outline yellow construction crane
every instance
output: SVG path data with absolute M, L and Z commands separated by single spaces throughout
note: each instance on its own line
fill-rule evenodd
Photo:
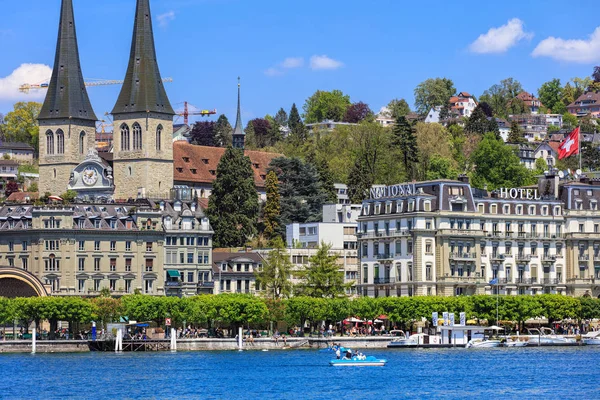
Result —
M 91 87 L 92 86 L 115 85 L 119 85 L 124 83 L 124 80 L 109 80 L 93 79 L 89 79 L 84 82 L 85 86 Z M 45 83 L 33 84 L 23 84 L 19 87 L 19 91 L 25 93 L 29 93 L 30 90 L 47 90 L 49 85 L 46 81 Z M 173 79 L 169 77 L 170 78 L 162 78 L 163 83 L 168 83 L 173 82 Z

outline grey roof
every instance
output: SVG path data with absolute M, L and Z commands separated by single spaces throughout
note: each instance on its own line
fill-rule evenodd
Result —
M 97 120 L 89 99 L 84 82 L 80 64 L 72 0 L 62 0 L 58 37 L 53 71 L 46 96 L 38 118 L 42 120 L 53 119 L 67 119 L 72 118 L 93 121 Z
M 173 115 L 175 114 L 166 93 L 160 73 L 156 57 L 149 0 L 137 0 L 137 5 L 131 50 L 128 68 L 120 94 L 111 114 L 141 112 L 153 112 Z
M 244 131 L 243 130 L 243 125 L 241 117 L 241 105 L 240 92 L 241 88 L 240 79 L 238 76 L 238 95 L 237 110 L 236 123 L 234 128 L 233 135 L 245 135 Z
M 28 150 L 32 151 L 35 149 L 30 145 L 25 143 L 19 142 L 4 142 L 0 140 L 0 148 L 2 149 L 23 150 Z

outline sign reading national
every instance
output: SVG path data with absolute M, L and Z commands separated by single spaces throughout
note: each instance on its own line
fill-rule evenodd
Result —
M 372 187 L 370 191 L 370 195 L 371 199 L 378 199 L 394 197 L 409 196 L 416 194 L 416 185 L 413 183 L 407 183 L 405 184 L 399 184 L 383 187 Z

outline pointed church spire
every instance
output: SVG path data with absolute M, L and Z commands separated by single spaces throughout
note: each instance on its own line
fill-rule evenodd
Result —
M 90 102 L 84 82 L 80 64 L 72 0 L 62 0 L 58 37 L 53 71 L 46 96 L 38 118 L 42 120 L 53 119 L 77 119 L 94 121 L 97 119 Z
M 239 148 L 244 149 L 245 134 L 243 130 L 243 125 L 241 117 L 241 90 L 240 77 L 238 77 L 238 96 L 237 111 L 236 122 L 233 133 L 232 143 L 234 148 Z
M 139 112 L 154 112 L 173 115 L 174 112 L 166 93 L 159 70 L 156 56 L 149 0 L 137 0 L 135 20 L 132 43 L 129 62 L 123 86 L 112 114 Z

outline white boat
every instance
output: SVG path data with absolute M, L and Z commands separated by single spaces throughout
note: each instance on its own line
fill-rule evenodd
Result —
M 406 337 L 404 332 L 400 330 L 392 331 L 394 334 L 394 339 L 389 343 L 387 347 L 407 347 L 416 346 L 421 343 L 425 343 L 423 339 L 424 334 L 417 334 Z
M 387 359 L 378 359 L 372 356 L 362 358 L 360 357 L 353 357 L 350 359 L 342 358 L 344 359 L 336 359 L 330 360 L 330 365 L 335 367 L 339 367 L 346 366 L 344 367 L 362 366 L 383 366 L 387 363 Z
M 600 331 L 592 331 L 594 332 L 589 332 L 581 337 L 584 344 L 589 345 L 600 345 Z
M 496 339 L 470 339 L 465 346 L 465 348 L 487 348 L 500 347 L 501 345 L 501 341 Z
M 502 344 L 506 347 L 524 347 L 528 345 L 528 341 L 510 340 L 508 340 Z
M 576 343 L 576 340 L 573 338 L 568 338 L 561 335 L 555 334 L 553 330 L 546 327 L 540 328 L 527 328 L 528 333 L 529 334 L 525 336 L 528 338 L 528 342 L 532 345 L 567 345 Z

